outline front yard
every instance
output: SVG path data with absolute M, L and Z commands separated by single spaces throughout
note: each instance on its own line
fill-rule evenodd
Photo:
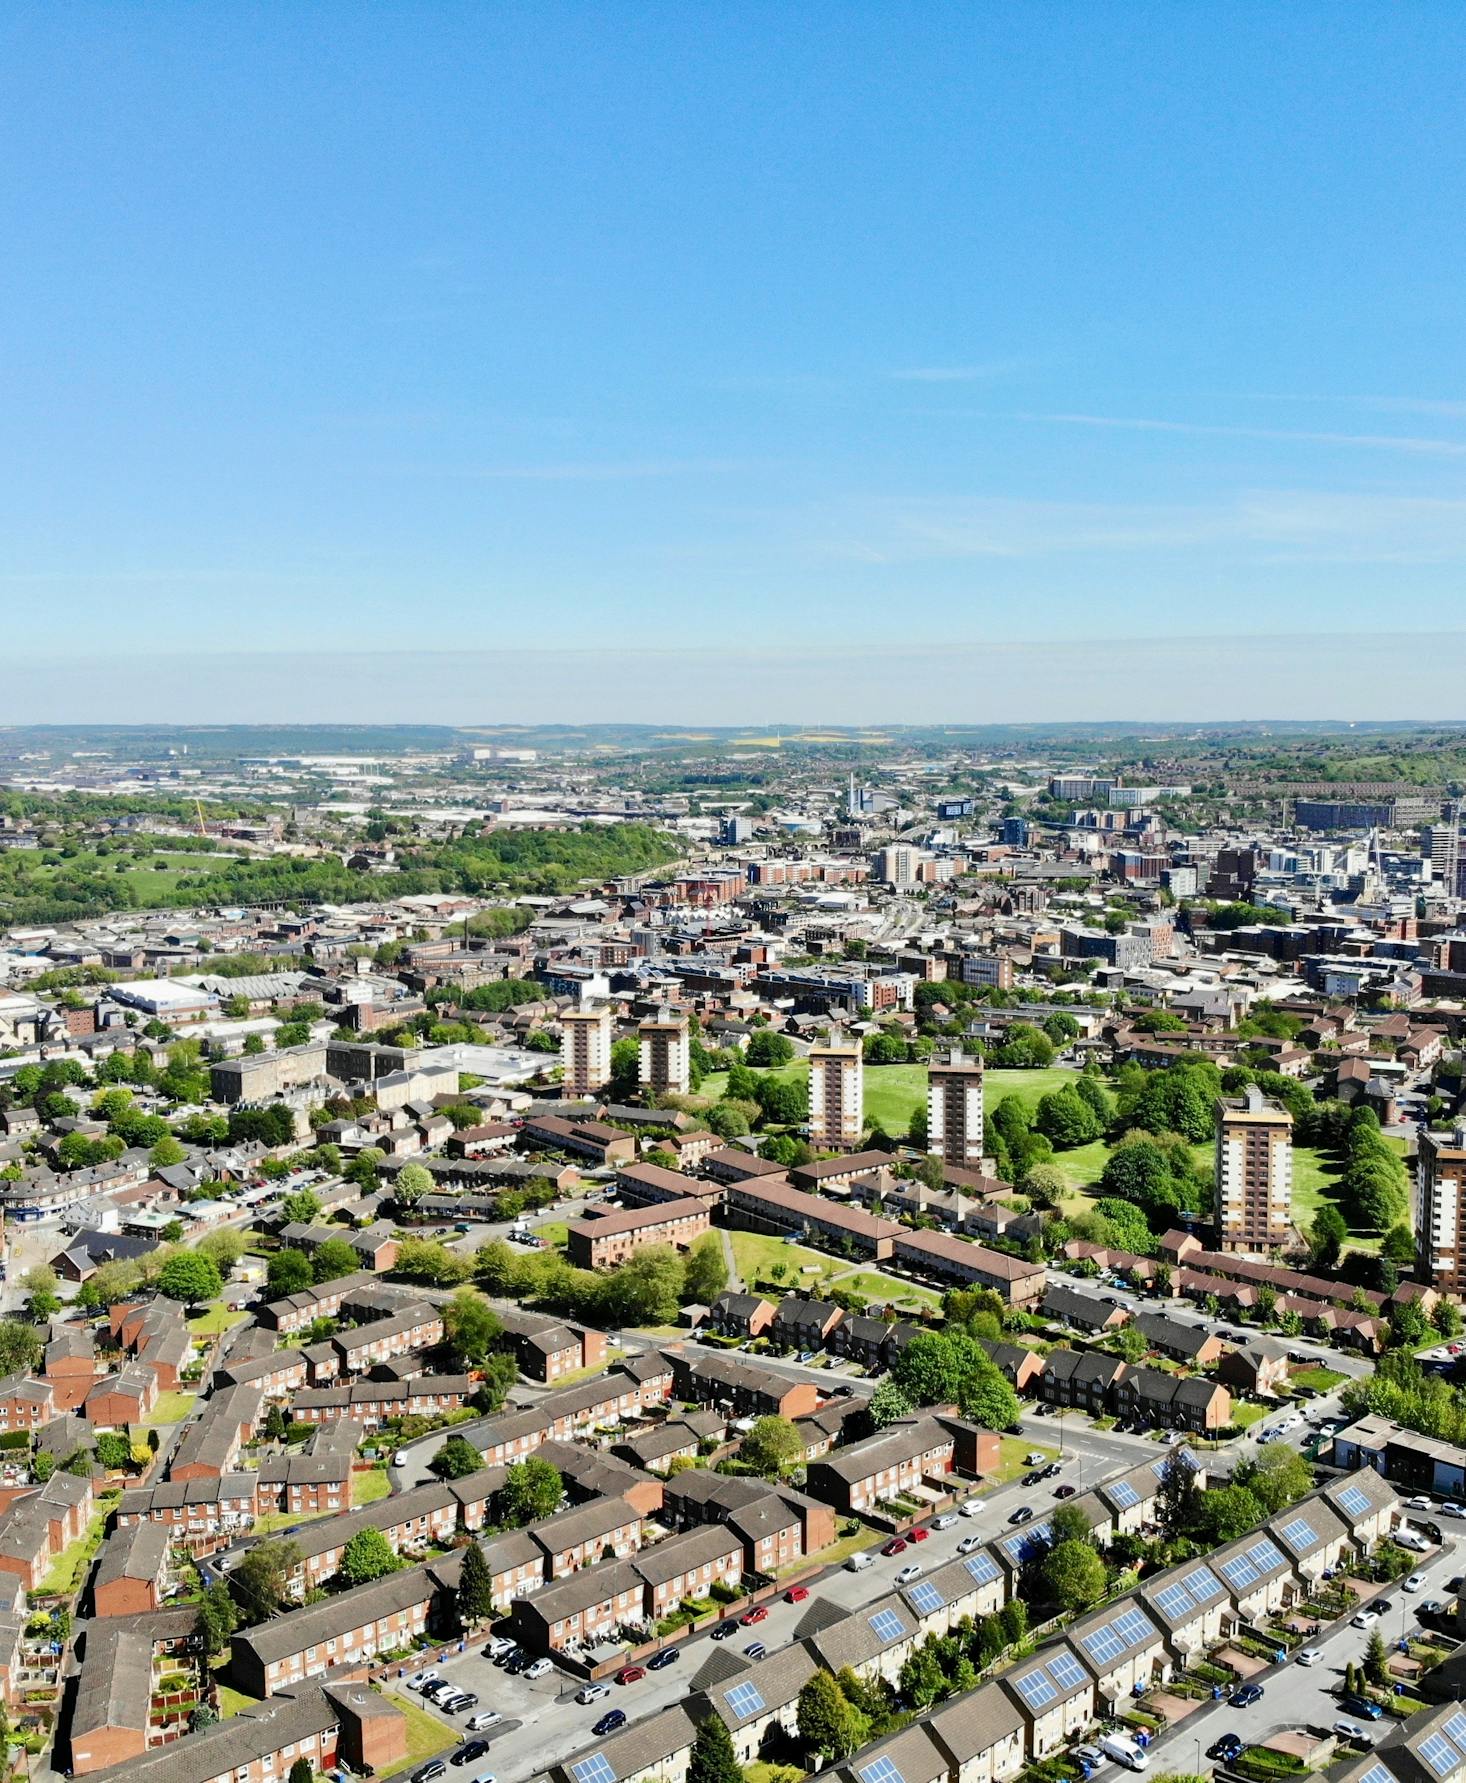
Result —
M 428 1758 L 457 1743 L 456 1733 L 415 1704 L 408 1697 L 392 1692 L 384 1692 L 385 1699 L 404 1714 L 407 1725 L 407 1754 L 401 1767 L 389 1774 L 396 1775 L 403 1770 L 416 1767 Z

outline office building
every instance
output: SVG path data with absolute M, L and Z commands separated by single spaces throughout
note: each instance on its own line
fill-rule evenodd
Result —
M 1420 1275 L 1438 1290 L 1450 1294 L 1460 1293 L 1466 1280 L 1466 1269 L 1463 1265 L 1463 1228 L 1466 1224 L 1466 1122 L 1459 1122 L 1449 1136 L 1421 1128 L 1414 1195 L 1413 1222 L 1416 1235 Z
M 929 1068 L 928 1095 L 928 1150 L 950 1165 L 980 1170 L 984 1147 L 984 1067 L 980 1058 L 969 1059 L 955 1049 L 945 1062 L 932 1062 Z
M 595 1094 L 609 1082 L 611 1075 L 612 1018 L 609 1008 L 570 1010 L 562 1016 L 561 1054 L 564 1084 L 567 1095 L 575 1097 Z
M 640 1065 L 639 1080 L 643 1092 L 673 1092 L 686 1095 L 690 1088 L 690 1059 L 689 1026 L 686 1016 L 669 1014 L 645 1020 L 639 1024 Z
M 1268 1100 L 1255 1085 L 1249 1085 L 1241 1097 L 1219 1099 L 1215 1117 L 1216 1218 L 1219 1248 L 1224 1251 L 1260 1253 L 1289 1241 L 1292 1221 L 1292 1115 Z
M 860 1042 L 837 1039 L 816 1044 L 809 1053 L 809 1139 L 814 1146 L 845 1150 L 859 1143 L 863 1132 L 863 1056 Z

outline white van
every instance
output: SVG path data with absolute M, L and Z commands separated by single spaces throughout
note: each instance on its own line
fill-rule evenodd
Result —
M 1144 1771 L 1148 1765 L 1148 1756 L 1132 1738 L 1119 1733 L 1104 1735 L 1099 1744 L 1101 1752 L 1107 1757 L 1133 1771 Z

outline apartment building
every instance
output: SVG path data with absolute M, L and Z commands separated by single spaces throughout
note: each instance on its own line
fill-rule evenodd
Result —
M 644 1207 L 607 1210 L 592 1209 L 568 1226 L 568 1260 L 577 1267 L 596 1269 L 614 1268 L 640 1249 L 653 1245 L 668 1245 L 683 1251 L 711 1227 L 707 1205 L 702 1199 L 687 1197 Z
M 572 1097 L 594 1096 L 610 1082 L 611 1074 L 612 1016 L 608 1007 L 566 1011 L 561 1018 L 561 1059 L 566 1095 Z
M 894 1222 L 793 1187 L 781 1178 L 764 1177 L 731 1183 L 726 1188 L 724 1208 L 731 1224 L 780 1236 L 812 1237 L 838 1249 L 848 1243 L 854 1253 L 877 1260 L 888 1259 L 901 1228 Z
M 809 1134 L 811 1144 L 818 1148 L 829 1148 L 843 1151 L 858 1145 L 864 1130 L 863 1055 L 860 1043 L 837 1038 L 818 1043 L 809 1051 Z
M 1215 1113 L 1216 1222 L 1219 1248 L 1224 1251 L 1261 1253 L 1290 1241 L 1292 1226 L 1292 1118 L 1288 1111 L 1265 1097 L 1256 1085 L 1248 1085 L 1241 1098 L 1219 1098 Z
M 981 1170 L 984 1151 L 984 1067 L 981 1058 L 968 1059 L 958 1050 L 953 1050 L 945 1061 L 930 1064 L 928 1074 L 928 1150 L 952 1166 Z
M 544 1556 L 546 1578 L 554 1580 L 593 1564 L 611 1554 L 626 1559 L 641 1549 L 643 1518 L 625 1499 L 606 1498 L 594 1501 L 558 1515 L 528 1532 L 531 1540 Z
M 170 1578 L 170 1537 L 164 1525 L 149 1521 L 118 1529 L 102 1547 L 93 1583 L 94 1616 L 103 1617 L 140 1614 L 162 1607 Z
M 1418 1266 L 1423 1277 L 1440 1291 L 1458 1295 L 1466 1289 L 1466 1179 L 1466 1122 L 1459 1122 L 1448 1136 L 1421 1128 L 1413 1201 L 1413 1224 L 1417 1238 Z
M 1000 1294 L 1007 1303 L 1026 1307 L 1042 1300 L 1047 1285 L 1044 1266 L 940 1232 L 897 1230 L 893 1245 L 895 1260 L 916 1274 L 965 1285 L 990 1288 Z
M 131 1488 L 123 1492 L 115 1517 L 119 1531 L 146 1521 L 163 1526 L 172 1542 L 200 1556 L 227 1545 L 253 1528 L 257 1513 L 257 1475 L 238 1471 L 214 1477 L 164 1481 L 150 1487 Z
M 596 1166 L 615 1166 L 632 1162 L 636 1156 L 636 1140 L 632 1135 L 600 1122 L 574 1122 L 551 1114 L 526 1119 L 520 1134 L 526 1144 L 554 1151 L 563 1151 L 588 1160 Z
M 690 1048 L 689 1025 L 686 1016 L 669 1014 L 645 1020 L 638 1025 L 639 1057 L 639 1084 L 648 1095 L 669 1092 L 686 1095 L 690 1089 Z
M 359 1380 L 337 1386 L 304 1390 L 293 1395 L 289 1404 L 292 1417 L 298 1421 L 325 1425 L 341 1418 L 358 1422 L 368 1433 L 390 1418 L 417 1415 L 431 1415 L 459 1410 L 471 1399 L 479 1383 L 470 1375 L 422 1375 L 403 1380 Z
M 916 1489 L 929 1479 L 949 1475 L 956 1465 L 957 1433 L 955 1421 L 924 1417 L 903 1421 L 864 1441 L 833 1451 L 808 1466 L 808 1493 L 844 1513 L 859 1513 L 874 1509 L 878 1503 Z M 999 1445 L 995 1434 L 970 1431 L 970 1437 L 989 1436 L 994 1458 Z M 977 1444 L 971 1443 L 968 1460 Z
M 339 1358 L 341 1373 L 362 1374 L 375 1365 L 436 1346 L 443 1341 L 443 1325 L 441 1313 L 426 1303 L 416 1303 L 390 1318 L 374 1322 L 333 1337 L 328 1341 Z

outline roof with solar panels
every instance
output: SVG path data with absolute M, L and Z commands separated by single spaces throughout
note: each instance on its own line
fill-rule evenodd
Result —
M 857 1666 L 906 1641 L 914 1641 L 921 1635 L 918 1619 L 898 1593 L 893 1593 L 863 1608 L 844 1614 L 838 1622 L 806 1632 L 806 1624 L 802 1623 L 796 1631 L 796 1638 L 807 1638 L 811 1647 L 829 1670 L 838 1673 L 843 1666 Z
M 1150 1614 L 1173 1630 L 1228 1604 L 1228 1593 L 1222 1582 L 1205 1562 L 1199 1561 L 1193 1564 L 1177 1566 L 1142 1586 L 1139 1594 L 1144 1606 Z
M 599 1740 L 556 1768 L 566 1783 L 621 1783 L 622 1779 L 638 1775 L 691 1746 L 696 1734 L 696 1726 L 684 1706 L 673 1704 L 654 1717 L 634 1723 Z
M 1093 1693 L 1093 1682 L 1089 1669 L 1084 1666 L 1066 1640 L 1044 1649 L 1042 1653 L 1015 1667 L 1001 1681 L 1027 1716 L 1036 1720 L 1082 1693 Z
M 1252 1532 L 1214 1552 L 1207 1560 L 1211 1570 L 1221 1580 L 1235 1600 L 1247 1599 L 1259 1589 L 1292 1569 L 1292 1562 L 1286 1552 L 1276 1544 L 1264 1528 Z
M 934 1779 L 948 1777 L 950 1760 L 925 1723 L 918 1723 L 907 1727 L 896 1734 L 867 1748 L 838 1769 L 836 1774 L 841 1783 L 933 1783 Z
M 1303 1560 L 1350 1534 L 1350 1527 L 1333 1512 L 1325 1500 L 1318 1496 L 1312 1496 L 1273 1517 L 1267 1525 L 1268 1533 L 1294 1558 Z
M 1346 1477 L 1335 1480 L 1323 1488 L 1322 1496 L 1351 1528 L 1398 1504 L 1399 1496 L 1389 1482 L 1373 1469 L 1365 1466 Z
M 1071 1626 L 1067 1632 L 1068 1644 L 1077 1651 L 1098 1679 L 1141 1653 L 1164 1643 L 1165 1631 L 1153 1621 L 1138 1598 L 1127 1597 Z
M 701 1705 L 704 1701 L 734 1733 L 752 1722 L 786 1709 L 798 1696 L 801 1687 L 821 1666 L 806 1644 L 797 1642 L 771 1654 L 737 1673 L 714 1683 L 704 1684 L 688 1699 L 687 1705 L 694 1721 L 702 1719 Z

